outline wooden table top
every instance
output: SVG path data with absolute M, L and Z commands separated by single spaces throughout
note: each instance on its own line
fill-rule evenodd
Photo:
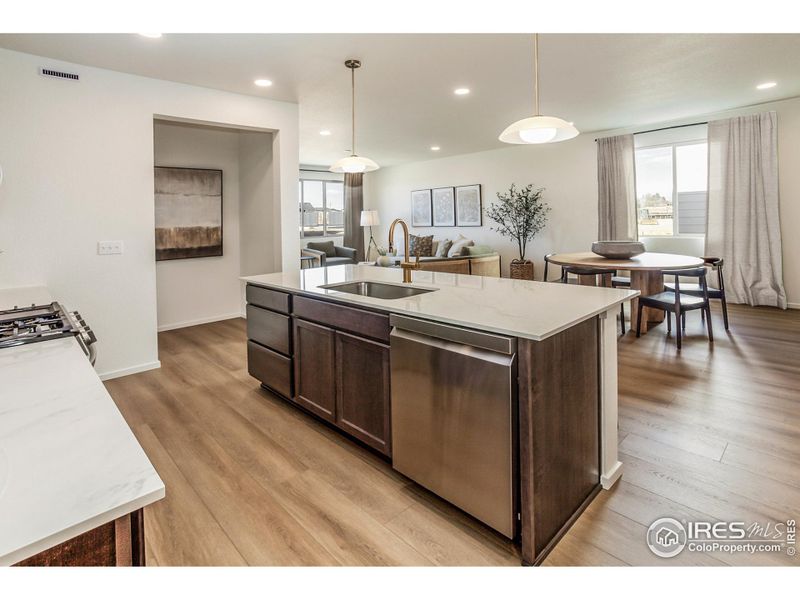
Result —
M 695 268 L 701 266 L 705 263 L 702 258 L 698 257 L 673 254 L 646 252 L 630 259 L 611 259 L 605 258 L 591 252 L 555 254 L 547 259 L 553 264 L 569 266 L 638 271 L 658 271 Z

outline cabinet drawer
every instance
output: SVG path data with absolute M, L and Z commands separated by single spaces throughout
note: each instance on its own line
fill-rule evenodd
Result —
M 248 338 L 255 341 L 264 346 L 287 355 L 291 353 L 291 330 L 290 317 L 249 304 L 246 308 L 247 320 L 247 330 Z
M 288 314 L 291 312 L 290 301 L 291 297 L 289 294 L 268 289 L 256 286 L 252 284 L 248 284 L 246 288 L 246 299 L 248 303 L 256 305 L 260 307 Z
M 389 341 L 390 328 L 388 315 L 347 307 L 339 304 L 311 299 L 300 296 L 294 296 L 294 314 L 299 317 L 324 324 L 334 328 L 354 333 L 385 342 Z
M 248 341 L 247 346 L 248 371 L 250 375 L 261 381 L 263 384 L 287 398 L 292 398 L 292 361 L 288 358 L 270 350 L 252 341 Z

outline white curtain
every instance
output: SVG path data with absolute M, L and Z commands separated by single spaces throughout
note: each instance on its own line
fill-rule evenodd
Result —
M 787 308 L 787 300 L 783 282 L 778 180 L 777 141 L 777 116 L 775 112 L 765 113 L 708 122 L 709 172 L 706 255 L 724 258 L 726 295 L 732 302 Z
M 632 134 L 597 139 L 598 183 L 598 213 L 599 217 L 598 240 L 637 240 L 637 232 L 635 181 L 634 142 Z

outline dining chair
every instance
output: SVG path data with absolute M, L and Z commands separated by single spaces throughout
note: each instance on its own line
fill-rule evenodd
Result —
M 719 288 L 710 287 L 706 288 L 709 299 L 720 299 L 724 324 L 726 331 L 729 330 L 729 323 L 723 273 L 724 259 L 716 257 L 703 257 L 704 263 L 717 273 Z M 681 286 L 681 293 L 689 295 L 702 297 L 703 292 L 698 284 L 685 284 Z M 669 290 L 674 291 L 674 285 L 667 283 L 664 287 Z
M 662 272 L 667 276 L 674 276 L 674 283 L 669 290 L 647 296 L 639 296 L 638 301 L 636 336 L 640 337 L 642 313 L 644 307 L 648 307 L 666 311 L 667 331 L 671 333 L 671 314 L 675 312 L 676 320 L 676 333 L 677 347 L 680 351 L 682 344 L 682 329 L 685 329 L 685 313 L 692 310 L 701 310 L 705 316 L 705 320 L 709 342 L 713 344 L 713 334 L 710 311 L 710 306 L 705 268 L 701 268 Z M 680 277 L 697 278 L 700 296 L 684 293 L 680 281 Z
M 609 275 L 613 278 L 616 273 L 615 270 L 584 267 L 566 266 L 561 264 L 561 278 L 549 282 L 558 282 L 568 284 L 569 282 L 568 278 L 569 274 L 589 276 L 604 276 Z M 621 332 L 622 336 L 626 333 L 625 322 L 624 303 L 620 303 L 620 312 Z M 549 258 L 555 253 L 550 253 L 544 256 L 545 266 L 543 281 L 548 282 L 548 267 L 550 263 Z

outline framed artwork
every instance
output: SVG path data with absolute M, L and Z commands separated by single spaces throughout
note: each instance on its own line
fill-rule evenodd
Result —
M 436 188 L 432 190 L 432 214 L 433 226 L 455 226 L 455 196 L 453 187 L 447 187 L 443 188 Z
M 415 227 L 428 227 L 432 225 L 432 215 L 431 192 L 431 189 L 411 191 L 412 209 L 412 221 L 411 225 Z
M 154 169 L 156 261 L 192 258 L 223 256 L 222 236 L 223 232 L 222 213 L 222 171 L 214 169 L 201 169 L 177 167 L 158 167 Z
M 455 188 L 456 221 L 456 225 L 462 227 L 471 226 L 480 227 L 482 223 L 481 186 L 478 184 L 475 185 L 461 186 Z

